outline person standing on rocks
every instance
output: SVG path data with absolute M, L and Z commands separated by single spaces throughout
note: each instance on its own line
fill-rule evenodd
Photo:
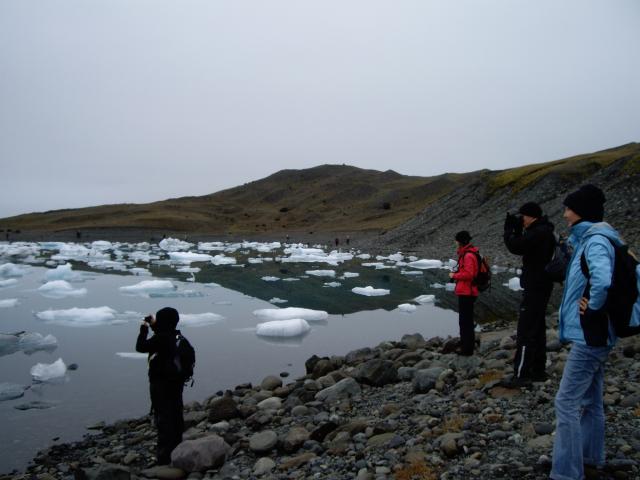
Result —
M 554 284 L 545 271 L 545 267 L 552 258 L 555 246 L 554 225 L 549 222 L 536 202 L 527 202 L 519 210 L 520 216 L 508 214 L 504 226 L 504 242 L 509 252 L 523 257 L 521 285 L 524 290 L 518 318 L 516 347 L 513 378 L 507 386 L 516 387 L 528 386 L 532 381 L 546 381 L 546 310 Z
M 136 351 L 148 354 L 150 392 L 151 406 L 157 430 L 157 465 L 167 465 L 171 463 L 171 453 L 177 445 L 181 443 L 184 424 L 183 417 L 183 395 L 184 380 L 173 364 L 176 350 L 176 336 L 181 334 L 176 328 L 179 320 L 179 314 L 174 308 L 166 307 L 157 312 L 155 318 L 151 315 L 146 317 L 140 328 L 136 344 Z M 147 339 L 149 327 L 153 330 L 154 334 L 151 338 Z
M 449 274 L 449 277 L 457 283 L 454 291 L 458 298 L 459 310 L 460 346 L 458 352 L 460 355 L 467 356 L 473 355 L 475 342 L 474 319 L 474 304 L 477 298 L 479 292 L 477 287 L 473 281 L 478 273 L 479 267 L 477 253 L 479 250 L 470 243 L 471 237 L 468 231 L 460 231 L 455 235 L 455 239 L 457 247 L 458 261 L 457 271 Z
M 619 234 L 609 225 L 603 222 L 605 197 L 602 191 L 594 185 L 586 185 L 564 198 L 564 216 L 570 227 L 569 241 L 574 250 L 568 268 L 559 317 L 559 336 L 562 343 L 572 343 L 555 401 L 556 427 L 551 475 L 553 480 L 584 479 L 585 467 L 589 470 L 604 465 L 604 456 L 605 422 L 603 402 L 604 366 L 610 351 L 617 339 L 610 326 L 607 315 L 603 310 L 612 278 L 615 259 L 615 251 L 612 244 L 622 245 Z M 586 261 L 590 277 L 589 281 L 583 272 L 582 261 Z

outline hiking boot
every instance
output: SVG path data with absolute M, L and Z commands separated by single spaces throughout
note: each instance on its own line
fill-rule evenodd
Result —
M 505 388 L 513 389 L 528 388 L 532 387 L 532 381 L 528 378 L 519 377 L 515 377 L 509 380 L 500 381 L 499 385 Z
M 543 372 L 539 374 L 535 374 L 531 375 L 531 381 L 534 382 L 544 382 L 548 380 L 549 378 L 548 374 L 545 372 Z

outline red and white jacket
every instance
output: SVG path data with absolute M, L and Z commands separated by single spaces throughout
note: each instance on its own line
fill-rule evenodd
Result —
M 456 281 L 455 294 L 459 296 L 472 296 L 477 297 L 479 293 L 477 287 L 473 283 L 473 279 L 477 276 L 479 267 L 477 257 L 474 253 L 479 251 L 478 249 L 470 244 L 458 248 L 458 271 L 452 275 L 452 279 Z

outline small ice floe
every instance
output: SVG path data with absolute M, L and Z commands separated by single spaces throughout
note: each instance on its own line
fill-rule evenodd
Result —
M 367 260 L 371 258 L 371 255 L 369 254 L 360 254 L 355 257 L 362 259 L 363 260 Z
M 300 279 L 299 278 L 291 277 L 287 277 L 289 278 L 284 278 L 283 281 L 288 282 L 300 281 Z
M 508 283 L 504 284 L 504 286 L 506 286 L 510 289 L 514 291 L 518 291 L 522 290 L 519 277 L 514 277 L 510 279 L 509 279 Z
M 0 288 L 4 288 L 11 287 L 17 284 L 18 283 L 16 279 L 14 278 L 9 278 L 11 279 L 1 280 L 0 281 Z
M 434 269 L 443 268 L 443 262 L 439 260 L 427 259 L 422 259 L 410 263 L 407 265 L 413 268 L 420 269 Z
M 4 401 L 9 400 L 20 398 L 24 395 L 24 393 L 30 386 L 21 385 L 7 382 L 2 382 L 0 385 L 0 401 Z
M 188 242 L 177 239 L 171 238 L 166 238 L 159 242 L 159 247 L 163 250 L 170 252 L 178 251 L 182 250 L 186 250 L 193 246 L 193 244 Z
M 91 247 L 94 249 L 103 251 L 108 250 L 113 248 L 113 246 L 111 242 L 102 240 L 98 240 L 91 243 Z
M 496 265 L 491 266 L 491 270 L 492 274 L 496 275 L 497 274 L 504 273 L 508 271 L 508 267 L 504 267 Z
M 30 371 L 33 381 L 38 382 L 47 382 L 59 380 L 66 375 L 67 367 L 61 358 L 60 358 L 51 364 L 38 363 L 32 367 Z
M 261 264 L 263 263 L 263 259 L 261 258 L 248 258 L 248 263 L 251 264 Z
M 320 248 L 291 247 L 284 249 L 284 253 L 289 255 L 289 257 L 282 257 L 280 262 L 287 263 L 326 263 L 330 265 L 337 265 L 342 262 L 350 260 L 354 257 L 348 253 L 342 253 L 337 251 L 333 251 L 327 254 Z
M 306 270 L 305 274 L 318 277 L 329 277 L 334 278 L 336 273 L 335 270 Z
M 385 263 L 380 262 L 368 262 L 360 264 L 364 267 L 374 267 L 375 269 L 379 269 L 390 268 L 387 266 L 383 264 Z
M 92 260 L 86 263 L 88 266 L 94 269 L 101 270 L 127 271 L 127 266 L 132 264 L 132 262 L 127 262 L 115 261 L 107 259 L 99 259 L 97 260 Z
M 152 275 L 150 271 L 148 269 L 139 267 L 134 267 L 129 270 L 133 275 L 138 276 L 150 276 Z
M 137 284 L 129 286 L 123 286 L 118 289 L 123 293 L 129 295 L 134 295 L 147 296 L 152 293 L 154 294 L 169 293 L 178 289 L 171 281 L 165 280 L 145 280 Z
M 261 323 L 256 326 L 256 333 L 258 336 L 277 337 L 293 337 L 303 335 L 311 329 L 310 325 L 304 319 L 298 318 L 293 319 L 272 321 Z
M 203 283 L 202 286 L 208 288 L 217 288 L 221 286 L 220 284 L 214 282 L 211 282 L 207 283 Z
M 148 354 L 144 353 L 134 352 L 117 352 L 115 355 L 122 358 L 133 359 L 146 359 L 148 358 Z
M 20 350 L 19 345 L 19 334 L 8 334 L 0 333 L 0 356 L 9 355 L 14 353 Z
M 38 288 L 38 292 L 45 297 L 57 299 L 68 297 L 80 297 L 86 295 L 88 289 L 84 288 L 74 289 L 71 284 L 64 280 L 52 280 Z
M 204 326 L 213 325 L 222 321 L 224 317 L 215 313 L 207 312 L 208 313 L 192 314 L 180 314 L 180 318 L 179 325 L 186 327 L 200 327 Z
M 203 251 L 224 251 L 226 247 L 224 243 L 222 242 L 200 242 L 198 245 L 198 250 Z
M 213 256 L 212 261 L 210 262 L 217 266 L 220 265 L 235 265 L 237 262 L 235 258 L 234 257 L 230 257 L 220 254 Z
M 344 272 L 341 278 L 345 278 L 343 279 L 350 278 L 355 278 L 360 276 L 360 274 L 359 273 L 351 272 Z
M 435 295 L 429 294 L 425 294 L 414 298 L 414 301 L 421 304 L 432 303 L 435 301 Z
M 281 243 L 279 242 L 264 243 L 258 242 L 248 242 L 246 241 L 242 243 L 242 248 L 255 250 L 261 253 L 269 253 L 276 249 L 281 248 Z
M 148 294 L 149 298 L 197 298 L 204 297 L 204 293 L 194 290 L 182 290 L 180 291 L 172 291 L 155 293 L 153 292 Z M 188 282 L 191 279 L 187 279 Z
M 440 289 L 444 289 L 447 287 L 443 284 L 439 283 L 434 283 L 430 285 L 432 287 L 430 288 Z
M 60 280 L 73 281 L 77 281 L 82 279 L 81 274 L 72 270 L 72 263 L 67 263 L 63 265 L 58 265 L 56 268 L 47 270 L 44 277 L 46 281 Z
M 415 312 L 417 308 L 415 305 L 406 303 L 398 305 L 397 309 L 401 312 L 406 313 L 413 313 Z
M 280 279 L 279 277 L 271 276 L 265 276 L 260 278 L 264 281 L 271 282 L 279 281 Z
M 25 354 L 30 355 L 38 351 L 42 351 L 53 352 L 58 346 L 58 342 L 55 336 L 49 334 L 45 336 L 37 332 L 24 332 L 18 336 L 18 346 Z
M 24 276 L 27 272 L 27 268 L 11 263 L 7 263 L 0 265 L 0 276 L 5 278 L 10 277 L 20 277 Z
M 309 321 L 317 321 L 326 320 L 328 317 L 328 312 L 316 310 L 294 307 L 286 307 L 288 308 L 276 309 L 261 309 L 253 311 L 253 315 L 263 318 L 274 320 L 278 320 L 301 319 Z
M 269 302 L 273 304 L 287 303 L 289 301 L 287 300 L 281 299 L 277 297 L 274 297 L 270 299 Z
M 203 254 L 188 252 L 169 252 L 169 256 L 171 261 L 175 263 L 185 264 L 189 264 L 195 262 L 209 262 L 214 258 L 208 254 Z
M 329 287 L 333 288 L 340 287 L 342 284 L 339 282 L 326 282 L 322 285 L 325 287 Z
M 75 307 L 70 309 L 62 310 L 55 310 L 51 309 L 36 313 L 37 318 L 48 323 L 66 326 L 81 327 L 85 327 L 96 326 L 115 323 L 117 320 L 117 312 L 106 306 L 101 307 L 85 308 L 79 308 Z
M 418 276 L 423 275 L 423 272 L 419 270 L 401 270 L 401 272 L 399 272 L 403 275 L 412 276 Z
M 19 304 L 19 300 L 15 298 L 10 298 L 12 299 L 6 299 L 0 300 L 0 308 L 12 308 L 18 305 Z
M 449 283 L 445 284 L 445 290 L 448 291 L 455 291 L 455 288 L 456 284 L 454 283 Z
M 176 271 L 180 273 L 190 273 L 195 274 L 193 273 L 198 273 L 202 270 L 198 267 L 191 267 L 186 266 L 182 267 L 176 268 Z
M 382 296 L 390 294 L 390 290 L 386 289 L 376 289 L 371 286 L 365 287 L 356 287 L 352 289 L 353 293 L 366 296 Z

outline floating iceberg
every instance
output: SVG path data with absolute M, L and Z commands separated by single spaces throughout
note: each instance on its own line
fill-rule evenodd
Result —
M 322 249 L 316 248 L 288 248 L 284 250 L 284 254 L 289 254 L 289 257 L 285 257 L 281 258 L 281 262 L 286 263 L 326 263 L 330 265 L 336 265 L 341 262 L 350 260 L 354 257 L 351 254 L 334 251 L 327 255 Z
M 263 259 L 261 258 L 248 258 L 248 263 L 251 264 L 261 264 L 263 263 Z
M 509 279 L 508 283 L 503 285 L 505 285 L 510 289 L 514 291 L 518 291 L 522 290 L 519 277 L 514 277 L 510 279 Z
M 0 385 L 0 401 L 10 400 L 19 398 L 23 396 L 25 391 L 29 388 L 28 386 L 11 383 L 6 382 L 2 382 Z
M 430 294 L 424 294 L 426 295 L 422 295 L 415 298 L 414 301 L 421 304 L 429 303 L 433 303 L 435 300 L 435 295 Z
M 346 279 L 347 278 L 352 278 L 359 277 L 360 274 L 359 273 L 351 272 L 344 272 L 342 276 L 342 277 Z
M 277 337 L 293 337 L 302 335 L 308 332 L 311 328 L 305 319 L 295 318 L 295 319 L 272 321 L 258 324 L 256 328 L 256 334 L 260 336 Z
M 87 263 L 89 267 L 96 269 L 104 270 L 125 271 L 127 270 L 127 265 L 133 262 L 124 262 L 114 261 L 106 259 L 99 259 L 97 260 L 92 260 Z
M 322 285 L 325 287 L 329 287 L 334 288 L 338 287 L 342 285 L 340 282 L 327 282 Z
M 169 256 L 172 262 L 184 264 L 189 264 L 193 262 L 210 262 L 213 258 L 211 255 L 188 252 L 169 252 Z
M 413 268 L 422 269 L 430 269 L 443 268 L 443 261 L 438 260 L 421 259 L 410 263 L 407 265 Z
M 403 275 L 412 276 L 418 276 L 423 275 L 423 272 L 419 270 L 408 270 L 410 271 L 405 270 L 401 270 L 401 272 L 399 272 Z
M 264 281 L 271 282 L 279 281 L 280 279 L 279 277 L 269 276 L 265 276 L 260 278 Z
M 166 238 L 159 243 L 159 247 L 164 250 L 168 252 L 172 252 L 182 250 L 186 250 L 193 246 L 191 243 L 172 238 Z
M 148 354 L 144 353 L 134 352 L 117 352 L 115 355 L 122 358 L 137 359 L 146 359 L 148 358 Z
M 352 289 L 352 292 L 360 295 L 369 296 L 382 296 L 390 294 L 390 290 L 384 289 L 376 289 L 371 286 L 365 287 L 356 287 Z
M 289 301 L 287 300 L 281 299 L 277 297 L 274 297 L 270 299 L 269 302 L 273 304 L 287 303 Z
M 1 280 L 0 281 L 0 288 L 5 288 L 13 286 L 17 284 L 18 283 L 16 279 L 14 278 L 9 278 L 11 279 Z
M 91 245 L 92 249 L 100 250 L 102 251 L 112 249 L 113 247 L 112 243 L 108 241 L 100 240 L 98 241 L 93 241 Z
M 211 262 L 215 265 L 235 265 L 237 262 L 235 258 L 233 257 L 229 257 L 219 254 L 211 258 Z
M 400 311 L 404 313 L 411 313 L 415 312 L 417 308 L 415 305 L 406 303 L 398 305 L 397 309 Z
M 20 277 L 24 276 L 27 272 L 26 268 L 12 263 L 6 263 L 1 265 L 0 266 L 0 276 L 5 277 Z
M 35 382 L 46 382 L 59 379 L 65 376 L 67 369 L 66 365 L 61 358 L 60 358 L 51 364 L 38 363 L 31 368 L 30 373 Z
M 383 264 L 385 263 L 380 262 L 368 262 L 360 264 L 365 267 L 374 267 L 375 269 L 379 269 L 390 268 L 387 266 Z
M 254 311 L 253 314 L 256 316 L 273 320 L 280 320 L 301 319 L 309 321 L 318 321 L 328 319 L 328 313 L 325 311 L 314 310 L 295 307 L 286 307 L 288 308 L 276 309 L 262 309 Z
M 318 277 L 329 277 L 334 278 L 336 273 L 335 270 L 307 270 L 309 271 L 305 271 L 305 274 Z
M 123 293 L 130 295 L 138 295 L 147 296 L 152 293 L 155 294 L 169 293 L 174 291 L 178 288 L 170 281 L 166 280 L 146 280 L 134 285 L 119 287 L 119 290 Z
M 27 332 L 19 335 L 18 346 L 25 354 L 29 355 L 38 351 L 45 351 L 52 352 L 58 347 L 58 343 L 56 337 L 50 334 L 43 336 L 42 334 L 35 332 Z
M 6 299 L 0 300 L 0 308 L 12 308 L 18 305 L 19 302 L 18 299 L 13 298 L 11 299 Z
M 0 333 L 0 356 L 9 355 L 19 351 L 19 341 L 18 334 L 6 334 Z
M 431 288 L 440 289 L 444 289 L 447 287 L 443 284 L 439 283 L 433 283 L 432 285 L 431 283 Z
M 71 284 L 64 280 L 54 280 L 46 283 L 38 288 L 38 292 L 44 296 L 50 298 L 80 297 L 86 295 L 88 289 L 84 288 L 74 289 Z
M 133 275 L 138 276 L 152 276 L 151 272 L 148 269 L 137 267 L 133 268 L 129 270 Z
M 53 310 L 51 309 L 36 313 L 36 317 L 48 323 L 56 324 L 66 326 L 82 327 L 95 326 L 113 323 L 117 318 L 116 316 L 117 312 L 109 307 L 103 306 L 104 307 L 84 308 L 79 308 L 75 307 L 70 309 L 62 310 Z
M 77 281 L 81 279 L 81 274 L 72 270 L 72 265 L 69 263 L 62 265 L 58 265 L 56 268 L 47 270 L 45 274 L 45 281 L 61 280 L 72 281 Z
M 180 318 L 179 325 L 186 327 L 199 327 L 203 326 L 212 325 L 218 323 L 224 319 L 224 317 L 215 313 L 207 312 L 208 313 L 192 314 L 180 314 Z
M 149 293 L 149 298 L 195 298 L 204 297 L 204 293 L 194 290 L 183 290 L 181 291 L 169 291 L 167 292 Z
M 454 283 L 447 283 L 445 286 L 446 291 L 455 291 L 455 288 L 456 284 Z
M 198 250 L 205 251 L 224 251 L 226 247 L 224 243 L 222 242 L 200 242 L 198 245 Z
M 202 270 L 198 267 L 192 267 L 184 266 L 186 267 L 182 267 L 176 268 L 176 271 L 180 273 L 190 273 L 195 274 L 193 273 L 198 273 Z

